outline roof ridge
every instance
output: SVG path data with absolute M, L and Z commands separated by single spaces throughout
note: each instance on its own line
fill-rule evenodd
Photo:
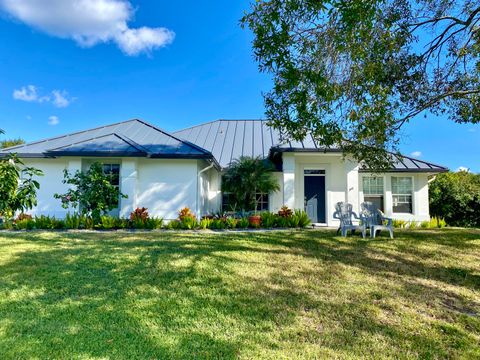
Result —
M 31 142 L 10 147 L 2 149 L 1 148 L 1 152 L 8 152 L 8 151 L 27 146 L 32 145 L 38 144 L 71 136 L 81 134 L 86 132 L 91 131 L 97 130 L 122 124 L 130 122 L 137 121 L 141 122 L 142 121 L 136 118 L 135 118 L 127 120 L 123 121 L 122 121 L 107 125 L 105 125 L 83 130 L 57 136 L 36 141 Z
M 204 153 L 204 154 L 214 156 L 208 150 L 204 149 L 203 148 L 188 141 L 182 139 L 158 127 L 143 120 L 137 119 L 135 119 L 145 125 L 150 127 L 157 131 L 161 132 L 166 135 L 169 136 L 178 141 L 192 147 L 197 150 Z

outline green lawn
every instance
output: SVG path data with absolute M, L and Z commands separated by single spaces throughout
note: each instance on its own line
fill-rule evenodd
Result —
M 397 239 L 363 240 L 357 237 L 342 238 L 329 231 L 242 233 L 23 233 L 0 233 L 0 359 L 56 358 L 67 359 L 263 358 L 480 358 L 480 230 L 447 229 L 396 232 Z

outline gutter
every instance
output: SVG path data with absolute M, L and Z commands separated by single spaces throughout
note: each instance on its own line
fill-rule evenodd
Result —
M 202 218 L 201 217 L 200 212 L 200 193 L 201 195 L 200 183 L 201 175 L 205 172 L 211 169 L 215 166 L 215 163 L 213 161 L 210 165 L 204 168 L 198 172 L 197 177 L 197 195 L 196 214 L 198 219 Z

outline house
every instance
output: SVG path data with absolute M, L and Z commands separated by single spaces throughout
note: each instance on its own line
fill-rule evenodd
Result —
M 62 184 L 64 168 L 70 171 L 86 170 L 93 161 L 102 161 L 106 173 L 118 174 L 116 185 L 129 199 L 121 199 L 117 215 L 125 218 L 137 207 L 147 207 L 151 214 L 168 220 L 176 218 L 179 209 L 189 206 L 199 217 L 228 208 L 228 197 L 221 194 L 221 175 L 231 161 L 242 156 L 258 156 L 271 159 L 276 169 L 274 174 L 280 186 L 280 191 L 263 196 L 258 208 L 276 211 L 283 205 L 298 209 L 306 209 L 313 222 L 333 226 L 338 225 L 333 216 L 335 202 L 344 201 L 351 203 L 356 211 L 364 200 L 374 201 L 389 216 L 398 219 L 420 221 L 429 220 L 428 186 L 429 177 L 448 170 L 444 167 L 409 157 L 395 158 L 395 166 L 387 172 L 376 174 L 360 167 L 358 162 L 343 157 L 339 150 L 324 148 L 309 136 L 302 142 L 283 141 L 280 133 L 261 120 L 218 120 L 170 133 L 141 120 L 134 119 L 127 121 L 17 146 L 4 150 L 0 153 L 17 153 L 24 161 L 26 165 L 40 168 L 45 174 L 40 180 L 41 187 L 38 193 L 38 204 L 30 213 L 64 217 L 67 212 L 52 195 L 66 191 L 68 185 Z

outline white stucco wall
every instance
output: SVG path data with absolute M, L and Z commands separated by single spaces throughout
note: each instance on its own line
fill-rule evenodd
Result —
M 197 160 L 144 159 L 138 160 L 137 171 L 138 175 L 136 191 L 137 193 L 135 206 L 148 208 L 151 215 L 157 216 L 169 220 L 177 218 L 179 210 L 185 207 L 189 207 L 194 212 L 196 208 L 197 196 Z
M 80 159 L 76 158 L 68 159 L 23 159 L 25 166 L 31 166 L 42 170 L 44 175 L 37 178 L 40 184 L 40 188 L 37 193 L 37 197 L 38 205 L 33 209 L 28 211 L 29 214 L 34 215 L 45 215 L 54 216 L 62 219 L 68 211 L 61 206 L 61 201 L 54 198 L 54 194 L 57 193 L 61 194 L 66 192 L 68 188 L 68 185 L 63 184 L 62 181 L 64 177 L 64 169 L 68 169 L 72 171 L 79 170 L 81 165 Z

